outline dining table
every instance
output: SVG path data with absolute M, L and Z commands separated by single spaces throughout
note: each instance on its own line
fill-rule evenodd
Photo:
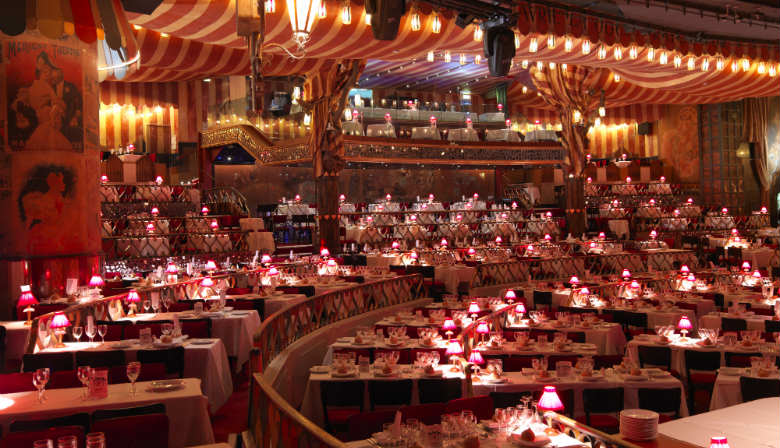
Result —
M 721 368 L 716 378 L 711 396 L 709 411 L 711 411 L 737 405 L 743 402 L 743 399 L 740 384 L 740 377 L 744 376 L 748 377 L 764 379 L 772 379 L 780 381 L 780 374 L 776 371 L 772 374 L 764 377 L 760 377 L 751 373 L 751 368 L 741 368 L 734 367 L 730 368 Z
M 557 321 L 546 321 L 542 323 L 531 327 L 521 324 L 505 325 L 505 330 L 519 331 L 542 330 L 551 332 L 560 332 L 565 334 L 573 332 L 581 332 L 585 334 L 585 342 L 594 345 L 598 354 L 603 355 L 615 355 L 624 353 L 626 345 L 626 337 L 620 324 L 608 322 L 600 322 L 584 327 L 582 322 L 572 325 L 565 325 Z
M 713 312 L 699 318 L 699 326 L 702 328 L 722 328 L 722 318 L 741 319 L 746 322 L 747 330 L 766 331 L 766 321 L 772 318 L 769 316 L 759 315 L 749 312 L 742 314 L 737 314 L 725 312 Z
M 11 423 L 20 420 L 51 418 L 99 410 L 135 407 L 161 403 L 165 405 L 165 411 L 169 421 L 169 447 L 176 448 L 214 443 L 214 436 L 208 410 L 208 401 L 201 391 L 201 380 L 194 378 L 184 378 L 180 389 L 157 392 L 151 389 L 151 382 L 136 382 L 136 395 L 130 395 L 130 384 L 109 384 L 107 397 L 82 399 L 83 388 L 46 389 L 45 394 L 46 400 L 42 403 L 38 402 L 36 391 L 20 392 L 0 395 L 0 428 L 4 434 L 8 432 Z
M 461 282 L 465 282 L 470 285 L 476 274 L 477 268 L 461 264 L 453 264 L 451 265 L 443 264 L 434 266 L 434 279 L 443 283 L 447 292 L 454 294 L 458 292 L 458 286 Z
M 251 293 L 231 296 L 227 296 L 227 299 L 254 300 L 263 301 L 264 316 L 270 316 L 288 305 L 294 305 L 304 301 L 308 298 L 305 294 L 289 293 L 283 293 L 280 291 L 276 291 L 270 295 L 258 294 Z
M 187 378 L 198 378 L 201 382 L 202 393 L 207 397 L 212 413 L 217 411 L 228 399 L 233 391 L 233 386 L 230 367 L 224 345 L 220 339 L 198 339 L 184 338 L 163 347 L 159 345 L 141 345 L 137 339 L 130 340 L 101 342 L 66 342 L 64 347 L 46 348 L 36 353 L 68 352 L 73 354 L 75 363 L 76 352 L 86 351 L 91 352 L 101 352 L 119 350 L 125 352 L 125 362 L 137 361 L 137 350 L 147 350 L 163 348 L 184 347 L 184 365 L 183 375 Z
M 5 342 L 5 360 L 21 360 L 26 349 L 26 347 L 29 337 L 31 326 L 25 324 L 24 320 L 18 321 L 0 321 L 0 326 L 4 327 L 6 331 Z

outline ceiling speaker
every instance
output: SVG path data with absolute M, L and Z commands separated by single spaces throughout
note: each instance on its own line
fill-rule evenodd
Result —
M 389 41 L 394 40 L 397 35 L 401 19 L 405 11 L 405 0 L 366 0 L 365 5 L 366 13 L 371 15 L 371 27 L 374 37 L 379 40 L 385 40 Z

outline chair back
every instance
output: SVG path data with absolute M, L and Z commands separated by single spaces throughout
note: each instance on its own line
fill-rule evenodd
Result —
M 142 371 L 144 364 L 153 363 L 163 363 L 166 367 L 166 372 L 169 374 L 176 374 L 179 378 L 183 378 L 184 364 L 184 347 L 179 346 L 171 348 L 159 350 L 139 350 L 137 353 L 137 360 L 142 363 Z
M 382 381 L 371 381 L 368 383 L 369 389 L 369 401 L 372 412 L 378 406 L 400 407 L 411 403 L 413 381 L 409 379 L 405 380 L 393 381 L 386 382 Z
M 347 420 L 348 430 L 347 441 L 351 441 L 364 440 L 372 437 L 372 434 L 383 431 L 383 423 L 390 423 L 394 421 L 395 410 L 383 410 L 381 411 L 367 412 L 351 415 Z
M 671 371 L 671 347 L 657 346 L 638 345 L 638 354 L 640 367 L 644 367 L 648 365 L 661 367 Z
M 79 351 L 75 353 L 75 362 L 76 366 L 104 367 L 125 366 L 125 352 L 121 350 L 102 350 L 100 351 Z
M 503 371 L 508 372 L 517 372 L 522 371 L 523 368 L 531 368 L 533 364 L 533 359 L 540 359 L 543 357 L 540 355 L 514 355 L 502 358 L 502 367 Z
M 23 372 L 33 372 L 39 368 L 50 368 L 52 372 L 64 370 L 73 370 L 74 368 L 72 352 L 52 352 L 46 353 L 23 354 Z
M 181 321 L 182 333 L 187 335 L 191 338 L 211 338 L 212 328 L 212 322 L 210 318 L 201 318 L 197 319 L 189 319 Z
M 419 400 L 421 404 L 434 403 L 445 403 L 451 400 L 462 397 L 462 382 L 460 378 L 436 379 L 418 379 L 418 386 Z
M 445 413 L 459 413 L 464 410 L 471 410 L 478 420 L 487 420 L 493 417 L 493 401 L 490 396 L 486 395 L 472 397 L 463 398 L 452 400 L 445 405 Z
M 639 408 L 651 410 L 663 414 L 672 414 L 675 418 L 680 418 L 679 410 L 680 408 L 682 393 L 680 388 L 656 389 L 641 388 L 638 390 Z
M 161 380 L 168 379 L 169 375 L 167 374 L 166 363 L 147 363 L 142 365 L 141 371 L 137 379 L 137 382 Z M 126 366 L 116 366 L 109 368 L 109 384 L 121 384 L 129 382 L 126 372 Z
M 772 397 L 780 396 L 780 380 L 774 379 L 768 379 L 748 377 L 740 376 L 740 388 L 742 395 L 743 402 Z
M 105 435 L 106 446 L 114 448 L 132 448 L 141 446 L 145 448 L 167 448 L 169 443 L 169 417 L 163 413 L 135 415 L 97 420 L 93 422 L 92 431 L 101 432 Z
M 75 413 L 65 416 L 50 418 L 40 419 L 18 420 L 12 421 L 9 427 L 9 432 L 28 431 L 40 431 L 56 427 L 79 427 L 86 431 L 90 428 L 90 417 L 88 413 Z
M 621 363 L 623 356 L 621 355 L 593 355 L 594 363 L 594 369 L 606 368 L 610 368 Z
M 401 414 L 404 421 L 411 419 L 416 419 L 426 425 L 440 424 L 441 417 L 445 412 L 445 403 L 428 403 L 419 405 L 405 406 L 400 409 Z
M 35 391 L 36 389 L 32 383 L 33 373 L 31 372 L 24 372 L 22 373 L 12 373 L 0 374 L 0 394 L 4 394 L 20 392 Z
M 111 409 L 103 409 L 94 411 L 92 415 L 92 420 L 94 421 L 119 418 L 142 415 L 157 414 L 166 414 L 166 408 L 164 403 L 157 403 L 155 404 L 127 408 Z
M 730 352 L 726 351 L 725 353 L 725 360 L 726 366 L 731 367 L 751 367 L 751 357 L 760 357 L 763 355 L 757 352 L 755 353 L 746 353 L 738 352 L 740 353 Z
M 747 323 L 745 319 L 721 317 L 721 326 L 722 332 L 743 331 L 747 329 Z
M 77 440 L 77 446 L 83 446 L 85 442 L 85 429 L 79 426 L 63 426 L 59 427 L 48 428 L 39 430 L 23 431 L 17 431 L 6 434 L 0 440 L 0 448 L 9 448 L 32 447 L 34 442 L 38 440 L 45 440 L 47 439 L 56 440 L 61 437 L 68 436 L 76 436 Z
M 686 365 L 686 375 L 689 379 L 691 370 L 706 371 L 717 371 L 720 367 L 721 353 L 716 351 L 710 352 L 691 350 L 684 350 L 684 357 Z
M 590 389 L 583 390 L 583 406 L 587 417 L 591 413 L 602 414 L 618 413 L 623 409 L 624 401 L 624 390 L 621 386 L 620 388 Z
M 769 319 L 765 321 L 765 332 L 770 333 L 776 332 L 780 332 L 780 321 L 776 321 Z
M 568 339 L 575 343 L 585 343 L 586 341 L 586 337 L 585 332 L 577 331 L 573 332 L 567 332 L 566 335 L 567 339 Z

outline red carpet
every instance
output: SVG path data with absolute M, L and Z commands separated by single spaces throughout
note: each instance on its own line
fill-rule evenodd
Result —
M 227 442 L 229 434 L 235 434 L 240 433 L 246 430 L 247 426 L 249 395 L 249 381 L 247 376 L 243 372 L 234 378 L 234 391 L 228 400 L 211 418 L 214 435 L 216 442 Z

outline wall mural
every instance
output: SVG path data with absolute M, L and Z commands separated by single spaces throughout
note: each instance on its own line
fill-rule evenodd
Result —
M 666 112 L 659 122 L 661 139 L 660 157 L 669 165 L 673 167 L 677 176 L 676 181 L 695 183 L 699 183 L 699 165 L 700 161 L 699 146 L 699 131 L 697 105 L 668 105 Z
M 8 138 L 9 144 L 14 151 L 35 150 L 70 150 L 80 152 L 84 150 L 83 117 L 83 79 L 81 54 L 80 49 L 41 42 L 23 41 L 7 41 L 5 45 L 7 100 Z

